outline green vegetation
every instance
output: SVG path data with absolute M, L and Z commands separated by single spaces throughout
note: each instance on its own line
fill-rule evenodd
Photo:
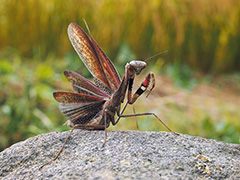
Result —
M 225 1 L 221 0 L 206 1 L 202 0 L 190 1 L 186 0 L 180 1 L 173 0 L 135 1 L 124 0 L 120 1 L 112 1 L 108 0 L 102 1 L 74 0 L 70 1 L 52 0 L 46 1 L 34 0 L 2 0 L 0 8 L 0 116 L 0 150 L 16 142 L 38 134 L 53 131 L 62 131 L 70 128 L 61 125 L 67 120 L 58 110 L 58 104 L 52 96 L 53 92 L 59 90 L 72 91 L 70 84 L 63 75 L 63 70 L 71 70 L 76 71 L 88 78 L 92 78 L 71 46 L 67 36 L 67 27 L 70 22 L 75 22 L 85 28 L 82 18 L 85 18 L 95 39 L 114 62 L 121 75 L 123 74 L 125 64 L 133 58 L 144 59 L 152 55 L 168 49 L 168 53 L 149 61 L 148 71 L 163 75 L 157 75 L 157 86 L 147 100 L 143 97 L 135 104 L 136 112 L 155 112 L 174 130 L 178 132 L 218 139 L 226 142 L 239 143 L 240 129 L 240 115 L 239 111 L 240 103 L 240 50 L 240 1 L 234 0 Z M 143 118 L 138 117 L 138 122 L 141 130 L 166 130 L 156 119 L 147 117 Z M 134 117 L 121 120 L 117 126 L 109 129 L 136 129 Z M 144 76 L 136 79 L 136 86 L 141 83 Z M 130 105 L 125 113 L 133 113 Z
M 47 1 L 17 0 L 2 0 L 0 10 L 0 49 L 8 46 L 15 47 L 23 57 L 28 57 L 39 56 L 42 61 L 48 56 L 53 53 L 57 56 L 61 56 L 65 55 L 66 51 L 72 50 L 66 34 L 67 25 L 71 22 L 75 22 L 85 28 L 82 17 L 88 22 L 91 32 L 106 52 L 114 59 L 118 53 L 122 43 L 128 43 L 138 58 L 144 58 L 167 49 L 169 50 L 166 62 L 173 63 L 171 62 L 186 63 L 196 69 L 206 72 L 212 72 L 216 73 L 237 71 L 240 70 L 239 52 L 240 46 L 240 1 L 236 0 L 231 0 L 227 1 L 221 0 L 204 1 L 204 0 L 189 1 L 165 0 L 143 1 L 142 2 L 125 0 L 119 1 L 113 1 L 109 0 L 101 1 L 90 1 L 86 0 L 72 1 L 51 0 Z

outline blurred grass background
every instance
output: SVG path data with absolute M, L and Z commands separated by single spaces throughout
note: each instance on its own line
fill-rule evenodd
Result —
M 52 98 L 52 92 L 60 90 L 71 91 L 71 86 L 64 77 L 62 71 L 67 70 L 77 71 L 91 80 L 91 76 L 74 51 L 67 36 L 67 25 L 74 21 L 86 30 L 82 17 L 86 20 L 95 39 L 113 61 L 122 77 L 125 64 L 133 58 L 144 59 L 167 49 L 168 53 L 149 61 L 148 69 L 143 72 L 143 76 L 137 78 L 136 87 L 140 84 L 147 72 L 152 70 L 156 75 L 157 86 L 148 99 L 143 97 L 135 104 L 136 112 L 155 112 L 174 131 L 221 140 L 226 142 L 239 143 L 240 129 L 240 72 L 240 0 L 214 0 L 210 1 L 200 0 L 154 0 L 150 1 L 124 0 L 119 1 L 103 0 L 92 1 L 84 0 L 72 0 L 68 1 L 58 0 L 2 0 L 0 10 L 0 151 L 16 142 L 38 134 L 53 131 L 63 131 L 70 128 L 61 125 L 67 120 L 58 110 L 58 103 Z M 138 122 L 141 130 L 166 130 L 156 119 L 148 117 L 139 117 Z M 114 127 L 109 128 L 122 130 L 131 129 L 136 129 L 135 118 L 123 119 Z M 133 108 L 129 107 L 126 113 L 131 113 Z

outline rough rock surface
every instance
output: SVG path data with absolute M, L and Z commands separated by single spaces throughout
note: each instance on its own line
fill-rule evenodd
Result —
M 224 143 L 214 140 L 210 140 L 203 138 L 180 134 L 179 136 L 168 132 L 150 132 L 128 131 L 108 131 L 108 137 L 106 145 L 102 147 L 104 136 L 104 131 L 95 131 L 75 130 L 58 159 L 47 165 L 40 170 L 37 169 L 43 164 L 54 158 L 60 148 L 63 144 L 69 132 L 58 133 L 54 132 L 37 136 L 15 144 L 0 153 L 0 178 L 7 179 L 240 179 L 240 145 Z

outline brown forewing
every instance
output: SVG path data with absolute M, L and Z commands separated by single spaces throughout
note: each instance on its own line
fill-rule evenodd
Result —
M 54 92 L 53 95 L 56 100 L 61 103 L 80 103 L 93 102 L 102 101 L 106 101 L 106 100 L 99 97 L 95 97 L 90 95 L 80 94 L 80 93 L 64 92 Z
M 81 58 L 85 65 L 93 76 L 98 79 L 111 91 L 111 87 L 105 74 L 100 61 L 99 60 L 97 53 L 92 43 L 86 34 L 77 24 L 73 23 L 71 23 L 68 28 L 68 32 L 69 38 L 75 50 L 78 54 L 80 58 Z
M 68 80 L 72 83 L 73 87 L 76 92 L 88 95 L 96 96 L 101 97 L 109 98 L 109 95 L 105 92 L 100 89 L 94 84 L 90 81 L 86 79 L 80 75 L 74 72 L 70 71 L 64 71 L 64 74 Z
M 106 54 L 105 54 L 97 43 L 91 35 L 89 31 L 89 37 L 95 48 L 101 63 L 104 70 L 106 76 L 110 84 L 112 90 L 115 91 L 116 91 L 120 84 L 120 77 L 115 67 L 111 61 Z

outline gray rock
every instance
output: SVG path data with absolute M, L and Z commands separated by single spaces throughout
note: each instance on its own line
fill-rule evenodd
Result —
M 60 156 L 54 161 L 40 170 L 37 169 L 45 163 L 54 158 L 63 144 L 69 132 L 58 133 L 54 132 L 37 136 L 15 144 L 0 153 L 0 178 L 7 179 L 240 179 L 240 145 L 234 144 L 230 144 L 198 137 L 194 137 L 180 134 L 179 136 L 168 132 L 150 132 L 128 131 L 108 131 L 108 137 L 106 145 L 102 147 L 104 136 L 104 131 L 88 131 L 79 129 L 74 131 Z

